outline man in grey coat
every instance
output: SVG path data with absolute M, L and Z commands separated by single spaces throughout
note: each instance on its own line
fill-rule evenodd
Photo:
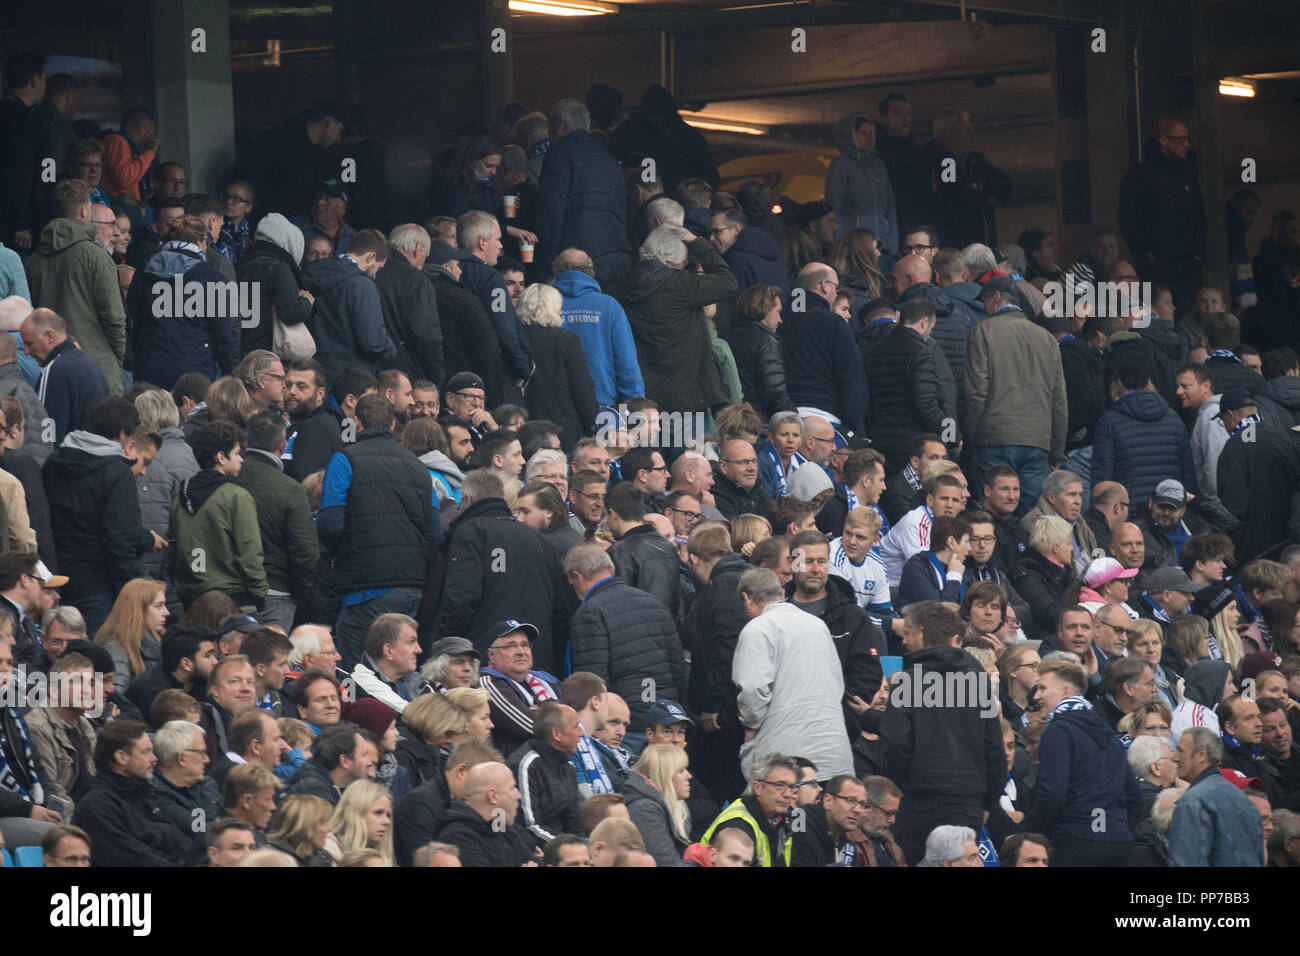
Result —
M 1180 778 L 1191 784 L 1176 805 L 1169 833 L 1169 852 L 1172 865 L 1178 867 L 1205 867 L 1262 866 L 1264 862 L 1263 828 L 1260 813 L 1238 785 L 1226 778 L 1220 769 L 1223 757 L 1223 745 L 1217 734 L 1207 727 L 1190 727 L 1180 736 L 1175 757 Z

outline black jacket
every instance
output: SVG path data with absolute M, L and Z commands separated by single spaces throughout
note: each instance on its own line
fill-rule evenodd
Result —
M 904 656 L 903 669 L 915 693 L 915 705 L 896 706 L 894 700 L 899 688 L 892 690 L 890 703 L 880 720 L 880 734 L 886 742 L 886 774 L 910 796 L 964 803 L 990 810 L 996 805 L 1007 780 L 1006 761 L 998 721 L 982 715 L 979 704 L 968 700 L 969 706 L 922 706 L 917 674 L 933 673 L 939 676 L 969 674 L 967 687 L 974 689 L 975 683 L 988 681 L 979 662 L 957 647 L 931 647 L 912 652 Z M 991 685 L 985 684 L 985 693 L 992 695 Z
M 598 409 L 594 385 L 581 343 L 576 334 L 568 329 L 529 325 L 524 329 L 537 367 L 526 392 L 526 402 L 531 419 L 551 420 L 561 427 L 561 441 L 566 449 L 571 449 L 579 439 L 595 434 L 595 422 Z
M 659 599 L 674 616 L 679 605 L 680 561 L 673 546 L 651 525 L 641 524 L 629 530 L 609 548 L 608 554 L 615 567 L 615 573 L 626 583 Z
M 548 264 L 560 251 L 571 246 L 583 249 L 595 260 L 614 254 L 632 255 L 627 236 L 627 208 L 622 170 L 617 160 L 586 131 L 573 131 L 558 142 L 552 142 L 545 156 L 539 177 L 534 222 L 538 239 L 536 260 Z
M 945 290 L 930 282 L 915 284 L 898 297 L 898 308 L 913 300 L 926 300 L 933 306 L 937 318 L 930 338 L 947 360 L 957 392 L 957 398 L 952 413 L 955 417 L 965 401 L 964 386 L 965 357 L 972 325 L 971 316 L 964 305 L 960 305 Z M 982 320 L 985 316 L 982 310 L 978 318 Z
M 317 796 L 329 802 L 331 806 L 336 806 L 341 798 L 341 792 L 334 783 L 323 763 L 314 756 L 306 761 L 294 774 L 287 790 L 287 795 L 306 794 Z
M 1107 480 L 1117 481 L 1127 487 L 1134 502 L 1150 499 L 1160 481 L 1170 478 L 1179 479 L 1188 491 L 1196 493 L 1196 474 L 1187 433 L 1180 419 L 1160 395 L 1149 391 L 1130 391 L 1118 397 L 1111 408 L 1100 417 L 1096 426 L 1092 464 L 1092 486 Z
M 924 493 L 922 489 L 913 488 L 906 473 L 907 462 L 904 467 L 889 477 L 879 503 L 891 525 L 896 524 L 906 513 L 924 503 Z
M 1109 553 L 1113 534 L 1112 528 L 1104 515 L 1095 507 L 1091 507 L 1080 516 L 1092 533 L 1098 547 Z
M 463 289 L 446 269 L 431 262 L 426 262 L 423 273 L 433 281 L 437 297 L 438 314 L 441 333 L 444 379 L 437 380 L 440 387 L 450 378 L 461 371 L 473 371 L 482 378 L 486 386 L 486 407 L 496 407 L 502 400 L 505 373 L 500 349 L 486 311 L 478 298 Z
M 712 491 L 717 509 L 730 521 L 740 514 L 755 514 L 766 517 L 770 510 L 770 499 L 757 479 L 752 489 L 746 491 L 720 472 L 715 472 L 715 481 Z
M 504 281 L 496 270 L 474 256 L 460 262 L 461 274 L 460 285 L 480 302 L 492 326 L 499 346 L 506 375 L 511 380 L 528 379 L 534 371 L 534 361 L 526 335 L 509 296 Z
M 315 299 L 310 325 L 317 346 L 315 360 L 324 367 L 327 376 L 331 381 L 344 368 L 353 367 L 377 374 L 381 362 L 395 357 L 396 349 L 388 333 L 376 284 L 351 261 L 338 258 L 326 258 L 309 263 L 303 270 L 304 283 Z
M 45 406 L 55 426 L 55 441 L 60 444 L 69 432 L 88 428 L 92 409 L 99 401 L 110 396 L 109 386 L 96 359 L 80 349 L 70 337 L 53 349 L 48 357 L 39 381 L 38 398 Z
M 237 278 L 242 282 L 254 282 L 258 284 L 260 303 L 260 321 L 255 327 L 242 329 L 240 348 L 242 355 L 257 349 L 273 350 L 273 316 L 286 326 L 300 325 L 311 316 L 313 302 L 298 294 L 303 288 L 301 269 L 290 254 L 269 240 L 258 239 L 239 259 L 235 266 Z
M 49 506 L 42 477 L 41 466 L 34 457 L 20 450 L 8 449 L 0 461 L 0 467 L 18 479 L 23 486 L 30 524 L 36 536 L 39 557 L 49 568 L 59 568 Z M 35 422 L 29 427 L 37 427 Z
M 1290 430 L 1261 427 L 1256 430 L 1256 439 L 1249 451 L 1248 491 L 1246 497 L 1250 504 L 1240 543 L 1236 550 L 1238 563 L 1244 563 L 1259 557 L 1274 557 L 1287 544 L 1300 542 L 1300 476 L 1300 436 Z
M 394 811 L 394 852 L 398 866 L 411 866 L 414 852 L 434 839 L 435 835 L 443 826 L 453 799 L 447 785 L 445 774 L 437 773 L 424 783 L 411 789 L 397 804 Z
M 1291 427 L 1300 423 L 1300 378 L 1292 376 L 1281 376 L 1267 381 L 1252 393 L 1262 421 L 1282 427 Z M 1296 319 L 1300 322 L 1300 312 Z
M 1259 373 L 1241 363 L 1238 359 L 1212 355 L 1204 363 L 1211 373 L 1214 394 L 1221 394 L 1231 388 L 1244 388 L 1249 394 L 1254 395 L 1255 391 L 1265 385 L 1265 381 Z
M 503 498 L 489 498 L 474 502 L 450 524 L 444 544 L 447 561 L 435 631 L 439 635 L 465 636 L 485 655 L 491 626 L 506 618 L 531 623 L 539 629 L 539 638 L 534 643 L 534 668 L 551 671 L 562 658 L 568 630 L 566 619 L 556 612 L 564 607 L 559 589 L 566 586 L 553 548 L 541 534 L 514 519 Z
M 655 83 L 645 91 L 639 104 L 628 119 L 614 130 L 610 140 L 610 150 L 619 161 L 634 160 L 639 162 L 641 157 L 653 157 L 666 194 L 671 194 L 682 180 L 694 177 L 703 179 L 716 189 L 720 183 L 720 178 L 703 135 L 680 117 L 675 97 L 661 85 Z
M 1144 539 L 1145 555 L 1142 567 L 1147 570 L 1162 567 L 1176 567 L 1178 563 L 1172 544 L 1168 537 L 1156 524 L 1150 510 L 1150 504 L 1147 500 L 1129 520 L 1142 531 Z M 1191 535 L 1206 533 L 1211 529 L 1206 521 L 1188 510 L 1182 520 Z
M 306 415 L 291 422 L 288 437 L 289 443 L 284 456 L 285 474 L 299 482 L 315 472 L 324 470 L 335 452 L 343 451 L 342 430 L 343 416 L 327 396 L 322 405 Z
M 945 408 L 940 393 L 936 367 L 936 354 L 927 341 L 917 330 L 900 324 L 893 327 L 892 332 L 879 341 L 866 357 L 866 376 L 871 395 L 867 432 L 871 436 L 874 448 L 886 456 L 887 470 L 892 472 L 906 465 L 910 448 L 917 435 L 924 432 L 943 433 L 946 419 L 956 416 L 956 409 Z
M 148 781 L 111 773 L 92 777 L 83 796 L 78 800 L 72 822 L 87 832 L 91 839 L 92 865 L 98 867 L 179 867 L 189 863 L 187 839 L 161 810 L 157 796 Z
M 1102 354 L 1090 348 L 1085 340 L 1076 336 L 1060 343 L 1061 360 L 1066 383 L 1068 414 L 1066 452 L 1091 445 L 1097 421 L 1106 407 L 1108 398 L 1108 373 Z
M 1060 567 L 1032 548 L 1026 548 L 1012 575 L 1013 584 L 1030 607 L 1033 621 L 1022 621 L 1022 626 L 1030 623 L 1036 635 L 1045 636 L 1055 633 L 1060 615 L 1062 598 L 1075 578 L 1071 566 Z
M 453 800 L 446 811 L 445 822 L 437 835 L 437 840 L 459 847 L 462 867 L 518 867 L 533 859 L 534 842 L 518 822 L 503 828 L 498 828 L 493 820 L 484 819 L 477 811 L 461 800 Z
M 784 362 L 779 341 L 776 334 L 761 323 L 738 318 L 733 324 L 729 340 L 745 400 L 751 404 L 764 419 L 780 411 L 794 410 L 787 389 Z
M 1152 257 L 1158 259 L 1204 257 L 1206 249 L 1206 217 L 1196 170 L 1195 153 L 1190 153 L 1183 159 L 1165 156 L 1156 140 L 1152 138 L 1147 141 L 1143 161 L 1128 172 L 1121 183 L 1119 206 L 1119 227 L 1139 269 Z
M 1028 550 L 1028 533 L 1024 528 L 1020 518 L 1013 514 L 1005 517 L 993 516 L 997 541 L 994 558 L 1000 567 L 1013 577 L 1021 558 Z
M 576 773 L 569 755 L 549 745 L 530 740 L 509 756 L 508 765 L 515 774 L 521 796 L 517 823 L 527 830 L 539 848 L 561 833 L 579 833 L 578 811 L 582 801 L 578 788 Z
M 183 689 L 182 684 L 159 664 L 148 669 L 130 682 L 125 692 L 126 697 L 147 720 L 153 701 L 163 690 L 174 689 Z M 206 684 L 198 680 L 189 693 L 197 701 L 201 703 L 206 699 L 207 693 Z
M 383 587 L 424 587 L 428 559 L 441 533 L 441 525 L 432 505 L 432 488 L 427 468 L 408 450 L 399 445 L 387 428 L 368 428 L 359 432 L 354 443 L 347 445 L 342 452 L 352 470 L 346 505 L 322 508 L 318 518 L 323 540 L 332 547 L 333 565 L 332 583 L 343 593 Z
M 984 154 L 972 150 L 961 156 L 954 155 L 936 139 L 927 144 L 928 156 L 931 162 L 930 179 L 938 230 L 944 243 L 960 248 L 972 243 L 982 243 L 993 249 L 997 248 L 996 204 L 1006 202 L 1011 194 L 1012 182 L 1009 176 L 994 166 Z M 946 174 L 946 160 L 955 160 L 954 176 Z
M 399 737 L 394 754 L 399 765 L 407 768 L 413 788 L 429 782 L 443 779 L 443 759 L 439 749 L 423 741 L 399 720 Z
M 1280 807 L 1296 812 L 1300 807 L 1300 747 L 1293 743 L 1291 751 L 1285 759 L 1279 759 L 1267 751 L 1263 767 L 1263 778 L 1271 796 L 1275 808 Z
M 610 577 L 594 586 L 574 614 L 570 632 L 570 670 L 591 672 L 602 678 L 610 691 L 624 697 L 631 711 L 630 730 L 640 732 L 646 727 L 644 718 L 650 702 L 645 699 L 646 679 L 653 681 L 654 699 L 680 700 L 686 689 L 687 669 L 672 612 L 657 599 L 627 584 L 617 577 Z
M 739 577 L 752 567 L 740 554 L 732 553 L 720 559 L 711 571 L 708 583 L 697 591 L 690 618 L 690 640 L 691 658 L 688 702 L 694 712 L 717 713 L 720 726 L 738 726 L 737 690 L 731 680 L 732 664 L 739 634 L 749 620 L 737 589 Z
M 62 589 L 63 599 L 72 605 L 81 595 L 116 594 L 132 577 L 143 530 L 138 494 L 129 463 L 118 453 L 113 453 L 104 439 L 79 431 L 55 451 L 42 470 L 56 548 L 61 557 L 60 571 L 71 579 Z
M 787 376 L 787 385 L 791 400 L 797 406 L 809 406 L 822 409 L 840 418 L 844 430 L 857 431 L 868 413 L 867 379 L 852 331 L 840 316 L 830 311 L 830 303 L 815 293 L 806 292 L 803 311 L 793 311 L 793 300 L 785 309 L 780 333 Z
M 438 297 L 433 284 L 423 272 L 414 268 L 398 248 L 390 247 L 388 260 L 376 276 L 375 283 L 378 288 L 385 324 L 397 351 L 396 356 L 384 362 L 385 368 L 400 369 L 413 381 L 419 378 L 426 378 L 440 385 L 443 381 L 443 335 L 439 315 Z
M 1126 842 L 1131 840 L 1132 827 L 1141 817 L 1141 799 L 1136 778 L 1127 765 L 1125 750 L 1113 731 L 1097 713 L 1089 708 L 1060 712 L 1049 720 L 1039 748 L 1038 776 L 1032 805 L 1025 819 L 1023 831 L 1042 833 L 1050 837 L 1065 833 L 1077 838 L 1101 842 Z
M 251 494 L 257 507 L 258 522 L 263 551 L 263 563 L 269 588 L 287 592 L 300 600 L 312 586 L 320 553 L 316 527 L 306 491 L 299 482 L 284 474 L 280 461 L 269 454 L 250 448 L 245 451 L 243 468 L 233 481 Z
M 163 816 L 187 839 L 189 865 L 198 865 L 206 859 L 206 826 L 224 816 L 221 797 L 215 780 L 206 776 L 191 788 L 181 788 L 169 781 L 156 767 L 151 782 L 154 793 Z
M 826 812 L 820 800 L 803 808 L 804 815 L 803 826 L 793 832 L 791 867 L 824 867 L 836 865 L 840 853 L 849 842 L 845 836 L 836 841 L 831 832 Z

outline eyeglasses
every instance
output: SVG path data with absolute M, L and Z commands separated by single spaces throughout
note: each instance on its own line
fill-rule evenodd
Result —
M 809 780 L 807 781 L 801 781 L 795 785 L 797 789 L 806 787 L 813 791 L 822 789 L 822 785 L 816 780 Z
M 888 810 L 879 805 L 873 804 L 869 804 L 867 808 L 876 810 L 887 819 L 895 819 L 898 814 L 898 810 Z
M 596 501 L 603 502 L 607 495 L 603 492 L 597 493 L 587 493 L 573 488 L 573 493 L 591 501 Z
M 702 512 L 694 512 L 670 507 L 665 510 L 675 513 L 683 515 L 688 522 L 694 522 L 699 520 L 702 516 Z
M 207 755 L 207 751 L 203 749 L 186 748 L 183 752 L 188 753 Z
M 514 642 L 504 645 L 493 645 L 491 649 L 499 651 L 513 652 L 531 648 L 531 644 L 524 642 Z
M 799 788 L 800 784 L 791 782 L 790 783 L 764 780 L 760 780 L 756 782 L 780 791 L 782 792 L 797 793 Z
M 813 441 L 821 443 L 834 444 L 834 438 L 829 439 L 812 436 L 806 436 Z
M 909 254 L 918 253 L 928 250 L 939 248 L 933 245 L 905 245 L 900 248 L 900 252 L 905 255 Z
M 711 238 L 715 238 L 732 229 L 739 229 L 740 227 L 734 224 L 717 229 L 710 230 L 708 234 Z
M 872 806 L 866 801 L 855 798 L 843 796 L 838 794 L 831 794 L 835 799 L 843 801 L 861 811 L 867 811 Z
M 485 404 L 485 394 L 477 394 L 461 391 L 453 391 L 446 394 L 459 396 L 469 401 L 481 404 Z
M 975 545 L 990 544 L 995 543 L 997 539 L 995 535 L 989 535 L 987 536 L 972 536 L 970 539 L 971 544 Z
M 222 193 L 219 198 L 224 202 L 235 202 L 243 204 L 251 204 L 252 200 L 251 198 L 235 194 L 230 194 Z
M 1037 671 L 1040 665 L 1040 662 L 1027 662 L 1019 665 L 1012 670 L 1018 670 L 1024 668 L 1028 668 Z

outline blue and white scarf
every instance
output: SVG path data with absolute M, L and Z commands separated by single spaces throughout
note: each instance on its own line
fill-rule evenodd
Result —
M 590 737 L 585 735 L 579 739 L 577 751 L 571 759 L 577 775 L 579 790 L 584 797 L 599 793 L 612 793 L 614 788 L 600 756 L 595 747 L 595 741 Z
M 1239 356 L 1230 350 L 1224 349 L 1220 349 L 1209 353 L 1206 359 L 1215 357 L 1228 359 L 1238 364 L 1243 364 Z
M 1094 706 L 1081 696 L 1076 695 L 1065 698 L 1057 705 L 1045 719 L 1049 722 L 1060 713 L 1068 711 L 1081 710 L 1092 710 Z
M 1243 742 L 1224 729 L 1221 733 L 1221 738 L 1225 746 L 1232 748 L 1239 748 L 1243 746 Z M 1258 760 L 1263 758 L 1263 749 L 1261 744 L 1252 744 L 1250 747 L 1250 752 L 1252 759 Z
M 776 495 L 781 496 L 787 495 L 788 475 L 781 465 L 779 456 L 770 441 L 764 451 L 773 467 Z M 791 455 L 789 472 L 792 473 L 808 460 L 796 452 Z

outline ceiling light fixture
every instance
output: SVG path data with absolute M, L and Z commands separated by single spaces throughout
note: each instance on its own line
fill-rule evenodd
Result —
M 1251 98 L 1255 96 L 1257 91 L 1256 84 L 1252 81 L 1230 77 L 1221 79 L 1218 86 L 1218 92 L 1222 95 Z
M 751 135 L 764 135 L 769 131 L 765 128 L 742 123 L 744 122 L 682 116 L 686 123 L 694 127 L 712 131 L 737 133 Z
M 595 0 L 509 0 L 508 8 L 515 13 L 528 13 L 570 17 L 601 15 L 619 13 L 619 8 L 615 4 L 599 2 Z

